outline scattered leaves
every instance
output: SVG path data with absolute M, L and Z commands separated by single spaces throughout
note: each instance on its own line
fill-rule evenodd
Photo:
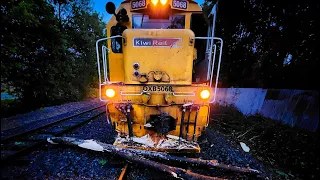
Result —
M 104 165 L 107 163 L 107 160 L 103 159 L 102 158 L 99 162 L 99 164 L 103 166 Z

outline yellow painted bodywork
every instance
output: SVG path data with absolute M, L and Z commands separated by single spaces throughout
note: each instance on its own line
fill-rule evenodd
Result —
M 151 115 L 160 114 L 159 110 L 154 107 L 149 107 L 137 104 L 133 106 L 134 111 L 131 112 L 131 116 L 133 117 L 133 134 L 138 137 L 140 137 L 150 133 L 150 131 L 144 126 Z M 116 130 L 121 134 L 128 134 L 128 126 L 126 118 L 121 112 L 114 107 L 114 104 L 108 104 L 107 106 L 109 111 L 111 120 L 116 126 Z M 202 131 L 204 130 L 208 122 L 209 105 L 202 105 L 199 110 L 196 127 L 195 138 L 196 140 L 200 136 Z M 169 114 L 177 120 L 176 130 L 170 131 L 169 134 L 179 136 L 180 130 L 181 118 L 182 112 L 181 108 L 177 105 L 174 105 L 166 107 L 161 107 L 160 110 Z M 189 122 L 188 141 L 192 139 L 194 133 L 195 111 L 191 111 Z M 183 137 L 186 137 L 187 132 L 186 131 L 189 113 L 189 111 L 186 111 L 184 121 L 184 128 Z
M 120 134 L 128 134 L 128 123 L 125 115 L 116 108 L 117 105 L 131 103 L 133 108 L 130 114 L 133 122 L 133 135 L 139 137 L 152 133 L 144 126 L 152 114 L 157 116 L 161 112 L 167 113 L 176 120 L 176 129 L 169 132 L 172 135 L 179 136 L 182 111 L 182 105 L 189 103 L 199 107 L 197 122 L 195 125 L 195 119 L 196 109 L 192 110 L 190 115 L 189 124 L 188 139 L 191 140 L 192 136 L 195 135 L 195 141 L 199 137 L 208 124 L 210 111 L 209 104 L 209 99 L 204 100 L 200 98 L 200 92 L 204 89 L 212 90 L 206 84 L 200 85 L 192 85 L 193 60 L 196 58 L 193 39 L 195 35 L 190 29 L 190 24 L 191 14 L 195 12 L 201 12 L 200 6 L 193 1 L 188 0 L 188 10 L 174 10 L 173 13 L 178 14 L 185 15 L 185 29 L 132 29 L 132 23 L 131 19 L 133 14 L 139 14 L 143 13 L 143 9 L 135 10 L 131 9 L 130 0 L 122 2 L 116 13 L 122 8 L 126 8 L 130 21 L 122 25 L 128 28 L 122 34 L 124 40 L 122 45 L 123 53 L 115 53 L 111 51 L 108 53 L 109 76 L 110 82 L 122 82 L 122 85 L 114 84 L 103 85 L 101 97 L 107 101 L 107 114 L 115 128 Z M 134 47 L 133 38 L 181 38 L 180 48 L 138 47 Z M 140 63 L 139 72 L 147 74 L 151 71 L 159 71 L 164 72 L 170 77 L 170 81 L 164 82 L 151 82 L 141 83 L 133 74 L 134 70 L 133 63 Z M 156 91 L 148 92 L 143 90 L 144 86 L 153 85 L 171 86 L 173 91 Z M 107 36 L 110 37 L 110 29 L 117 24 L 115 17 L 113 16 L 107 25 Z M 186 138 L 186 131 L 189 113 L 187 108 L 184 119 L 183 138 Z M 107 88 L 111 88 L 115 90 L 116 94 L 113 98 L 107 98 L 105 92 Z M 106 43 L 111 50 L 111 40 Z M 167 1 L 171 4 L 171 0 Z M 194 133 L 194 126 L 196 127 Z M 151 2 L 147 0 L 147 3 Z
M 139 63 L 140 65 L 139 72 L 148 74 L 151 71 L 159 71 L 166 72 L 170 78 L 169 84 L 184 84 L 190 85 L 192 80 L 192 72 L 194 47 L 194 43 L 190 43 L 190 39 L 194 38 L 194 34 L 191 30 L 187 29 L 128 29 L 123 32 L 123 36 L 126 41 L 126 45 L 123 46 L 124 62 L 124 72 L 125 76 L 124 81 L 125 84 L 135 84 L 139 83 L 138 78 L 134 76 L 134 72 L 133 63 Z M 160 47 L 133 47 L 133 39 L 138 37 L 139 38 L 180 38 L 177 48 L 169 47 L 162 48 Z M 154 82 L 149 82 L 145 84 L 154 84 Z M 159 84 L 168 83 L 164 82 L 158 83 Z
M 108 54 L 109 64 L 108 62 L 109 68 L 109 77 L 111 81 L 118 82 L 124 82 L 125 78 L 124 67 L 124 57 L 122 53 L 113 53 L 111 50 Z M 190 30 L 191 14 L 196 12 L 201 13 L 202 11 L 200 6 L 195 2 L 191 0 L 189 0 L 188 3 L 188 8 L 186 11 L 182 10 L 176 11 L 175 14 L 178 15 L 185 15 L 185 28 Z M 139 10 L 131 10 L 131 0 L 129 0 L 121 3 L 116 12 L 117 13 L 121 8 L 125 8 L 129 17 L 129 22 L 121 25 L 123 25 L 130 29 L 132 28 L 132 23 L 131 18 L 133 14 L 142 14 L 141 9 Z M 107 24 L 107 32 L 106 30 L 107 37 L 110 37 L 110 31 L 111 27 L 116 25 L 117 23 L 116 19 L 113 15 L 110 20 Z M 111 47 L 111 42 L 110 39 L 107 43 L 108 47 Z M 168 2 L 166 2 L 171 4 L 172 0 L 168 0 Z M 151 1 L 147 0 L 147 4 L 151 3 Z
M 208 104 L 209 100 L 212 96 L 208 99 L 205 100 L 201 99 L 200 94 L 202 90 L 209 90 L 210 94 L 212 95 L 211 89 L 205 85 L 193 85 L 187 86 L 171 85 L 173 92 L 161 92 L 163 91 L 147 92 L 143 91 L 143 87 L 148 85 L 116 85 L 111 84 L 102 86 L 102 99 L 106 100 L 110 103 L 117 103 L 134 102 L 132 103 L 148 106 L 158 106 L 158 105 L 162 106 L 181 105 L 189 103 L 198 104 Z M 115 95 L 111 98 L 106 97 L 106 91 L 109 87 L 115 90 Z M 149 96 L 149 99 L 144 97 Z M 147 100 L 147 102 L 144 101 Z
M 108 100 L 107 107 L 110 119 L 116 126 L 116 130 L 121 134 L 128 134 L 128 126 L 126 116 L 114 106 L 122 103 L 133 102 L 133 111 L 131 112 L 131 116 L 134 123 L 133 126 L 133 132 L 135 136 L 142 137 L 150 132 L 144 127 L 151 115 L 160 114 L 160 112 L 166 112 L 175 119 L 177 125 L 176 130 L 171 131 L 168 133 L 179 137 L 182 112 L 182 105 L 189 103 L 199 106 L 199 108 L 196 126 L 195 138 L 198 138 L 209 122 L 208 116 L 210 112 L 209 103 L 209 99 L 205 100 L 201 99 L 200 94 L 202 90 L 210 90 L 209 86 L 202 85 L 180 86 L 172 86 L 172 89 L 175 94 L 174 96 L 172 92 L 163 92 L 159 91 L 151 92 L 143 92 L 143 86 L 139 85 L 106 85 L 102 87 L 102 92 L 105 92 L 109 88 L 114 89 L 116 93 L 114 97 L 109 98 L 104 95 L 102 99 Z M 188 139 L 190 140 L 194 133 L 195 118 L 196 110 L 192 110 L 190 115 L 189 124 Z M 190 111 L 186 110 L 184 122 L 187 123 Z M 188 124 L 184 124 L 184 128 L 185 130 Z M 184 130 L 184 138 L 186 135 L 186 131 Z

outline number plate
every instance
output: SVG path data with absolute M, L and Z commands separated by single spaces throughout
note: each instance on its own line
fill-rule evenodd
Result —
M 187 9 L 187 1 L 185 0 L 172 0 L 172 6 L 173 8 L 182 9 Z
M 131 8 L 133 9 L 137 9 L 146 7 L 146 0 L 135 0 L 131 2 Z
M 164 86 L 158 85 L 154 85 L 152 86 L 145 86 L 143 87 L 143 91 L 148 92 L 157 92 L 155 91 L 162 92 L 173 92 L 172 87 L 173 86 Z

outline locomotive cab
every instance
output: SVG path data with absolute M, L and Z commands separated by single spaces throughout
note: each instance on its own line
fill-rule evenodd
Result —
M 116 11 L 115 5 L 109 1 L 106 5 L 107 12 L 114 15 L 107 25 L 107 37 L 96 42 L 99 77 L 99 86 L 100 100 L 106 102 L 108 120 L 118 135 L 115 140 L 114 145 L 121 147 L 126 147 L 175 153 L 179 152 L 186 153 L 197 153 L 201 151 L 196 141 L 209 123 L 210 103 L 215 97 L 216 88 L 211 88 L 213 75 L 215 55 L 213 48 L 218 49 L 213 40 L 220 41 L 219 67 L 221 59 L 222 39 L 206 36 L 211 33 L 209 20 L 205 18 L 199 5 L 191 0 L 125 0 Z M 216 83 L 218 77 L 219 69 L 216 76 Z M 100 62 L 100 55 L 103 60 Z

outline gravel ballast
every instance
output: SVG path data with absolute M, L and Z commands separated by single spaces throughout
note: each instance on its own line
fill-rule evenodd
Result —
M 118 179 L 122 169 L 127 162 L 120 158 L 107 153 L 101 153 L 79 148 L 75 148 L 59 145 L 53 145 L 48 143 L 45 148 L 35 151 L 22 159 L 26 159 L 18 164 L 2 167 L 2 179 L 91 179 Z M 230 142 L 230 140 L 217 131 L 208 128 L 203 136 L 199 141 L 201 148 L 200 158 L 205 159 L 215 159 L 222 163 L 243 167 L 250 167 L 266 173 L 263 163 L 253 157 L 249 153 L 245 153 L 239 146 Z M 96 119 L 76 130 L 65 135 L 66 136 L 84 139 L 92 139 L 111 144 L 113 143 L 115 135 L 107 121 L 105 115 L 101 115 Z M 144 179 L 164 179 L 168 178 L 163 173 L 147 168 L 141 166 L 137 164 L 129 165 L 127 179 L 137 180 Z M 190 168 L 195 172 L 207 175 L 233 179 L 258 179 L 247 176 L 222 171 L 218 169 L 198 169 Z
M 114 160 L 114 157 L 104 153 L 94 152 L 79 148 L 72 148 L 64 146 L 52 145 L 48 143 L 44 149 L 36 151 L 24 158 L 31 161 L 27 166 L 21 166 L 13 165 L 5 167 L 2 167 L 2 179 L 19 179 L 25 177 L 29 179 L 107 179 L 117 179 L 121 172 L 121 170 L 124 165 L 123 161 Z M 67 136 L 87 139 L 91 139 L 93 138 L 102 142 L 109 143 L 113 141 L 113 136 L 105 117 L 105 114 L 97 118 L 86 125 L 66 135 Z

